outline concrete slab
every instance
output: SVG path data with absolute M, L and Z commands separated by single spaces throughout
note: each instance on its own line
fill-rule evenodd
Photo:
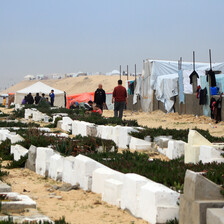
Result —
M 36 170 L 36 155 L 37 147 L 36 147 L 32 145 L 31 145 L 28 152 L 28 159 L 27 159 L 25 167 L 28 169 L 29 169 L 35 172 Z
M 184 156 L 185 142 L 176 140 L 169 140 L 168 145 L 168 147 L 166 151 L 166 156 L 170 159 L 172 160 L 173 159 L 179 158 L 183 156 Z
M 49 168 L 48 177 L 49 177 L 57 181 L 62 181 L 62 173 L 63 169 L 64 157 L 63 157 L 59 154 L 55 154 L 51 156 L 49 162 Z
M 62 181 L 66 183 L 70 183 L 69 184 L 73 185 L 77 184 L 75 182 L 75 177 L 74 179 L 75 173 L 75 157 L 71 156 L 67 156 L 69 157 L 65 157 L 64 160 L 62 174 Z
M 224 207 L 222 208 L 211 208 L 207 209 L 206 218 L 206 224 L 224 224 Z

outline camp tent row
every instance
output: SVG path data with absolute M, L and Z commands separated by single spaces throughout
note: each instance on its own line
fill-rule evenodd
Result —
M 21 104 L 22 101 L 24 97 L 30 93 L 34 96 L 38 93 L 41 95 L 43 93 L 47 96 L 45 97 L 49 97 L 49 94 L 52 89 L 54 90 L 55 98 L 55 100 L 54 105 L 60 107 L 64 107 L 65 103 L 64 92 L 60 90 L 56 89 L 41 82 L 36 82 L 36 83 L 32 85 L 20 90 L 15 93 L 15 104 Z
M 178 78 L 179 80 L 178 71 L 178 62 L 176 61 L 150 60 L 148 59 L 144 61 L 143 66 L 142 76 L 138 77 L 133 100 L 133 104 L 137 103 L 138 96 L 140 96 L 142 110 L 146 112 L 153 112 L 153 95 L 155 90 L 155 95 L 158 100 L 164 103 L 165 109 L 170 113 L 174 103 L 170 98 L 178 94 Z M 193 63 L 187 62 L 182 63 L 184 94 L 192 94 L 192 87 L 190 83 L 189 75 L 193 72 Z M 211 68 L 209 63 L 195 63 L 195 69 L 198 73 L 200 77 L 198 83 L 205 87 L 205 71 L 207 71 Z M 224 74 L 224 63 L 212 63 L 212 69 L 214 70 L 221 71 L 222 74 Z M 219 84 L 224 87 L 224 75 L 217 75 L 220 77 Z

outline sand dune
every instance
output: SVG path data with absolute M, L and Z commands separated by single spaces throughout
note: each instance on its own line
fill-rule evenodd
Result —
M 102 83 L 104 89 L 107 93 L 112 92 L 114 87 L 117 85 L 117 81 L 119 78 L 119 76 L 113 76 L 98 75 L 94 76 L 87 76 L 71 78 L 67 78 L 54 80 L 52 79 L 46 80 L 42 80 L 40 81 L 55 88 L 66 92 L 68 95 L 81 93 L 88 92 L 93 92 L 96 90 L 99 83 Z M 1 92 L 1 94 L 4 93 L 14 93 L 19 90 L 29 86 L 38 81 L 36 80 L 25 80 Z M 124 84 L 127 79 L 126 75 L 122 77 L 123 82 Z M 128 79 L 133 81 L 134 77 L 133 76 Z

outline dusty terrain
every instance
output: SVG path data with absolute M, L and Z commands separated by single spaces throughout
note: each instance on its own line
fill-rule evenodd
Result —
M 4 182 L 11 184 L 13 191 L 19 193 L 28 195 L 37 202 L 37 207 L 39 212 L 49 217 L 54 220 L 65 216 L 67 222 L 75 224 L 104 224 L 108 223 L 115 224 L 119 223 L 130 224 L 146 224 L 147 222 L 140 219 L 136 219 L 126 211 L 121 210 L 115 206 L 110 205 L 102 201 L 100 195 L 90 192 L 86 192 L 82 190 L 74 190 L 67 192 L 62 192 L 57 190 L 49 191 L 51 189 L 51 185 L 60 184 L 50 179 L 46 179 L 27 169 L 14 169 L 12 170 L 6 170 L 10 172 L 10 174 L 4 178 Z M 51 199 L 51 195 L 55 193 L 57 197 L 58 196 L 63 196 L 58 198 L 54 196 Z
M 139 112 L 125 111 L 124 114 L 124 119 L 136 119 L 140 125 L 146 126 L 154 128 L 162 126 L 163 128 L 176 129 L 183 129 L 194 128 L 196 127 L 201 129 L 208 130 L 212 135 L 217 136 L 219 137 L 224 136 L 224 122 L 219 122 L 221 123 L 215 124 L 215 123 L 210 117 L 202 116 L 197 117 L 193 115 L 180 115 L 176 113 L 171 113 L 167 114 L 162 112 L 163 111 L 155 111 L 151 113 Z M 106 111 L 106 109 L 103 113 L 104 116 L 108 117 L 113 116 L 113 111 Z
M 40 80 L 42 82 L 54 88 L 64 91 L 66 91 L 67 95 L 77 94 L 81 93 L 90 92 L 94 92 L 97 88 L 100 83 L 102 84 L 104 89 L 107 93 L 111 93 L 113 90 L 116 85 L 117 87 L 117 82 L 120 77 L 116 75 L 115 76 L 95 75 L 93 76 L 87 76 L 71 78 L 58 79 Z M 27 87 L 37 82 L 39 80 L 35 80 L 27 81 L 29 80 L 25 80 L 21 82 L 20 82 L 13 86 L 1 92 L 1 94 L 4 93 L 14 93 L 17 91 Z M 125 86 L 125 81 L 127 80 L 127 76 L 121 76 L 122 80 Z M 129 80 L 133 80 L 134 78 L 135 77 L 131 76 L 130 75 Z

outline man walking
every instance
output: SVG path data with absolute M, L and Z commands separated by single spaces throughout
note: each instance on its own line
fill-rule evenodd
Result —
M 119 112 L 119 118 L 122 119 L 123 115 L 123 111 L 125 107 L 125 104 L 127 104 L 127 93 L 126 88 L 122 86 L 122 80 L 118 80 L 118 86 L 114 88 L 112 100 L 112 104 L 113 103 L 115 102 L 114 107 L 114 117 L 118 117 L 118 110 Z
M 53 108 L 54 105 L 54 99 L 55 97 L 54 90 L 51 90 L 51 93 L 49 94 L 50 98 L 50 103 Z
M 106 100 L 106 96 L 105 92 L 102 87 L 102 84 L 100 84 L 99 83 L 98 88 L 95 92 L 94 97 L 94 104 L 95 102 L 97 106 L 103 111 L 103 107 L 105 104 Z

